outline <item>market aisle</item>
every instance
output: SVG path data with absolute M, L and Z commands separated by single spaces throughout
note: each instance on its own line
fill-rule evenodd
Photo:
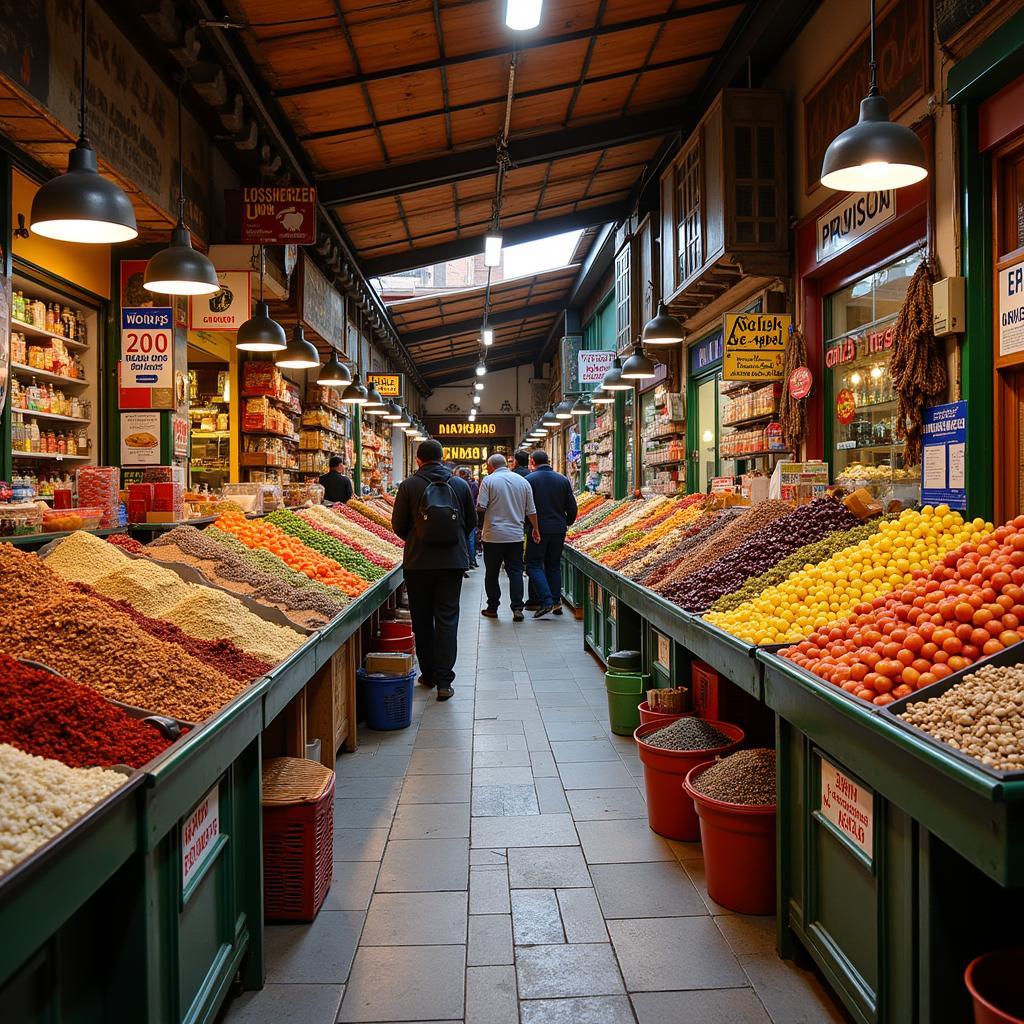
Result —
M 419 690 L 413 727 L 400 733 L 362 733 L 359 753 L 338 758 L 334 880 L 324 908 L 313 925 L 267 927 L 267 988 L 234 1001 L 226 1017 L 230 1024 L 457 1021 L 476 1024 L 811 1024 L 843 1020 L 814 976 L 776 958 L 773 919 L 736 916 L 706 900 L 699 844 L 669 843 L 647 829 L 640 765 L 631 740 L 609 734 L 602 671 L 581 648 L 581 626 L 569 614 L 515 625 L 505 607 L 499 621 L 482 619 L 482 569 L 465 582 L 455 699 L 443 705 Z

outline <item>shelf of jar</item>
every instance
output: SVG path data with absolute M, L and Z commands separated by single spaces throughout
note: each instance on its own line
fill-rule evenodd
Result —
M 20 332 L 63 342 L 68 348 L 81 351 L 89 348 L 88 343 L 75 340 L 54 332 L 38 327 L 33 324 L 11 317 L 11 329 L 15 332 Z
M 191 437 L 206 439 L 217 439 L 230 438 L 230 431 L 225 430 L 217 431 L 219 430 L 210 431 L 193 429 L 191 432 Z
M 37 377 L 41 381 L 86 387 L 89 385 L 89 381 L 83 378 L 76 378 L 58 374 L 45 370 L 18 363 L 11 361 L 10 366 L 11 372 L 16 376 L 27 378 Z
M 653 460 L 647 459 L 645 462 L 645 469 L 654 469 L 663 466 L 671 466 L 683 464 L 687 462 L 687 458 L 683 457 L 683 458 L 663 460 Z
M 87 425 L 92 421 L 88 418 L 74 417 L 22 408 L 12 408 L 12 413 L 60 422 L 82 425 Z
M 736 461 L 772 456 L 787 457 L 792 456 L 792 451 L 768 450 L 763 450 L 759 451 L 743 453 L 729 454 L 721 451 L 720 456 L 721 460 Z
M 758 414 L 731 421 L 723 421 L 721 425 L 724 428 L 737 428 L 754 423 L 770 421 L 777 418 L 779 414 L 777 409 L 767 412 Z
M 77 461 L 90 461 L 91 455 L 73 455 L 54 453 L 12 451 L 12 457 L 18 459 L 66 461 L 64 460 Z
M 893 442 L 865 445 L 857 445 L 856 443 L 844 442 L 838 442 L 835 447 L 837 451 L 885 451 L 890 452 L 894 449 L 900 449 L 903 447 L 902 442 L 894 441 Z

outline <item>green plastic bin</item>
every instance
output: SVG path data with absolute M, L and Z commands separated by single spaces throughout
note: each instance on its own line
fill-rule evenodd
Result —
M 644 700 L 651 679 L 650 674 L 606 672 L 606 685 L 609 713 L 609 721 L 612 732 L 618 735 L 631 735 L 640 724 L 639 713 L 639 703 Z

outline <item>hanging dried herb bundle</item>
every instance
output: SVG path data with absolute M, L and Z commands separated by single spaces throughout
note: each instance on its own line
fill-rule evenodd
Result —
M 921 444 L 924 409 L 946 390 L 948 381 L 944 355 L 932 331 L 932 287 L 934 276 L 930 262 L 923 259 L 911 280 L 905 301 L 896 320 L 890 367 L 897 404 L 896 434 L 905 441 L 904 463 L 911 467 L 921 462 Z
M 807 349 L 805 337 L 800 330 L 793 328 L 785 351 L 782 381 L 782 393 L 780 401 L 780 423 L 786 447 L 796 455 L 799 455 L 800 446 L 806 435 L 807 422 L 806 407 L 807 398 L 795 399 L 790 392 L 789 385 L 790 377 L 796 368 L 807 365 Z

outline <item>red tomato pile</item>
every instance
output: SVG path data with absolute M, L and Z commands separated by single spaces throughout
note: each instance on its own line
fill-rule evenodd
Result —
M 806 670 L 863 700 L 884 706 L 1024 639 L 1024 515 L 998 528 L 980 544 L 962 545 L 928 573 L 921 572 L 906 588 L 857 606 L 848 619 L 826 626 L 780 653 Z

